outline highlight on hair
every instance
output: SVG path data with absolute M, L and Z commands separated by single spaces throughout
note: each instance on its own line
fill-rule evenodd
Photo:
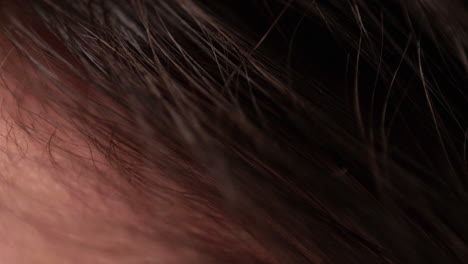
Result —
M 216 1 L 194 0 L 23 0 L 1 2 L 2 34 L 36 73 L 48 80 L 10 91 L 16 99 L 26 94 L 51 111 L 63 127 L 80 133 L 118 172 L 118 178 L 103 174 L 95 184 L 111 189 L 142 217 L 129 225 L 135 236 L 144 236 L 146 243 L 166 243 L 191 263 L 462 263 L 468 258 L 467 161 L 466 157 L 468 45 L 467 5 L 459 0 L 373 1 L 369 0 L 329 1 L 295 0 Z M 176 215 L 166 216 L 159 206 L 164 201 L 180 209 Z M 31 136 L 39 133 L 32 127 L 22 126 Z M 160 225 L 163 217 L 174 224 Z M 147 263 L 159 263 L 157 259 L 149 259 Z

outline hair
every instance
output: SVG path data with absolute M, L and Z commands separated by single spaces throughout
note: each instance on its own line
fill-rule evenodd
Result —
M 192 263 L 463 263 L 468 257 L 467 163 L 466 148 L 468 131 L 466 114 L 468 58 L 467 4 L 460 0 L 342 1 L 301 0 L 223 1 L 187 0 L 22 0 L 2 4 L 2 31 L 14 47 L 47 83 L 34 83 L 11 93 L 30 95 L 60 116 L 63 124 L 76 130 L 106 157 L 107 162 L 118 171 L 118 179 L 103 174 L 97 181 L 119 193 L 119 197 L 143 215 L 144 223 L 140 231 L 154 243 L 171 243 L 176 247 L 194 250 L 204 258 L 192 258 Z M 160 200 L 171 201 L 184 212 L 172 225 L 160 226 L 155 219 L 161 215 Z M 159 228 L 168 234 L 165 241 L 150 238 Z M 23 125 L 33 136 L 38 133 Z

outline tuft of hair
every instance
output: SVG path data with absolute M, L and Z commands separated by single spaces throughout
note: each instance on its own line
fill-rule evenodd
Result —
M 467 63 L 468 37 L 466 4 L 458 0 L 338 1 L 280 0 L 256 1 L 152 0 L 59 0 L 24 0 L 10 6 L 4 30 L 9 38 L 37 69 L 54 82 L 51 87 L 31 87 L 29 92 L 51 107 L 58 110 L 103 153 L 138 195 L 126 202 L 146 212 L 148 227 L 158 211 L 153 202 L 163 196 L 183 201 L 187 209 L 221 221 L 215 233 L 206 227 L 199 232 L 186 231 L 197 240 L 193 247 L 210 256 L 213 263 L 257 263 L 461 263 L 468 259 L 467 134 Z M 75 88 L 59 77 L 65 73 L 84 84 Z M 33 7 L 22 17 L 16 10 L 24 5 Z M 243 240 L 249 234 L 247 246 L 230 242 Z M 243 248 L 244 258 L 240 257 L 236 247 Z M 45 54 L 47 63 L 36 54 Z

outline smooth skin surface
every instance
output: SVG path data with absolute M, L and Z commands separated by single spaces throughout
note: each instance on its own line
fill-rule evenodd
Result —
M 218 261 L 218 255 L 239 259 L 239 263 L 248 263 L 250 253 L 261 259 L 270 259 L 269 255 L 249 234 L 220 215 L 207 217 L 205 206 L 194 204 L 192 195 L 184 197 L 185 190 L 155 168 L 147 171 L 161 188 L 156 195 L 146 196 L 142 191 L 128 183 L 120 172 L 106 158 L 104 153 L 98 150 L 80 133 L 73 127 L 65 115 L 40 102 L 34 95 L 41 87 L 50 92 L 54 84 L 14 47 L 3 38 L 0 42 L 0 103 L 0 238 L 0 263 L 17 264 L 63 264 L 88 263 L 105 264 L 132 263 L 159 264 L 204 263 Z M 62 71 L 52 63 L 45 63 L 64 85 L 81 92 L 89 90 L 87 84 Z
M 63 117 L 48 108 L 26 93 L 31 85 L 48 85 L 49 80 L 37 72 L 31 64 L 11 45 L 3 38 L 0 47 L 1 76 L 0 89 L 0 241 L 0 263 L 18 264 L 89 263 L 147 263 L 150 258 L 152 263 L 180 263 L 180 254 L 175 254 L 169 243 L 151 243 L 141 230 L 144 225 L 137 210 L 128 205 L 122 196 L 115 191 L 115 186 L 105 185 L 100 179 L 106 177 L 112 180 L 112 184 L 119 185 L 118 172 L 110 166 L 102 154 L 91 146 L 88 141 L 64 122 Z M 162 203 L 158 205 L 167 216 L 161 218 L 160 226 L 167 225 L 167 219 L 179 214 L 170 205 Z M 162 234 L 152 234 L 152 238 L 164 239 Z M 66 82 L 71 80 L 64 76 Z

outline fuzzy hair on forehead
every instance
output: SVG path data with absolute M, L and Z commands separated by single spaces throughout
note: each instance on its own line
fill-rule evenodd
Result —
M 301 263 L 464 263 L 468 257 L 467 137 L 468 7 L 462 0 L 375 1 L 371 0 L 246 0 L 230 1 L 185 0 L 6 0 L 0 2 L 0 96 L 2 100 L 0 124 L 0 163 L 5 169 L 0 178 L 0 235 L 10 242 L 0 242 L 0 262 L 11 263 L 247 263 L 258 264 Z

